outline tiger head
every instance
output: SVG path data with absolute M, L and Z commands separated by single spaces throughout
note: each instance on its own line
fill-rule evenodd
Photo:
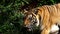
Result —
M 28 32 L 29 31 L 35 30 L 33 29 L 39 25 L 39 21 L 38 17 L 39 17 L 36 13 L 38 12 L 34 13 L 33 11 L 31 12 L 27 12 L 24 20 L 24 26 L 28 28 Z M 36 11 L 36 10 L 35 9 L 35 11 Z

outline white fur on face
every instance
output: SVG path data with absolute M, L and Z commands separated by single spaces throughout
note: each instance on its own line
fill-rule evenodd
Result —
M 36 19 L 37 17 L 37 22 L 36 26 L 39 26 L 39 16 L 37 14 Z
M 32 15 L 28 15 L 29 18 L 33 16 Z
M 55 32 L 59 30 L 59 29 L 58 25 L 52 25 L 50 32 Z

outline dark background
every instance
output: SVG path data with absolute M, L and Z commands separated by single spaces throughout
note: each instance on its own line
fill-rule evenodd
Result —
M 36 34 L 37 33 L 38 34 L 40 32 L 37 30 L 33 32 L 29 32 L 25 30 L 27 29 L 23 27 L 23 19 L 24 15 L 21 13 L 23 9 L 26 9 L 29 10 L 36 7 L 44 5 L 50 5 L 55 4 L 60 2 L 60 0 L 0 0 L 0 34 Z M 28 8 L 29 9 L 27 9 L 27 8 Z

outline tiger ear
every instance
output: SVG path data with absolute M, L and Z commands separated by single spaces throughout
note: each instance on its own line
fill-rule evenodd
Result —
M 24 14 L 28 12 L 25 8 L 24 10 Z
M 29 8 L 27 8 L 21 7 L 20 10 L 20 12 L 24 14 L 28 12 L 29 10 Z

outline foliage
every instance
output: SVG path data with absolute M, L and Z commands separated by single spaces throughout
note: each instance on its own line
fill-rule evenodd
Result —
M 0 34 L 24 34 L 24 32 L 27 34 L 28 34 L 27 31 L 23 31 L 22 29 L 23 27 L 22 23 L 23 25 L 23 19 L 24 15 L 21 13 L 20 9 L 21 7 L 29 4 L 33 2 L 37 2 L 35 1 L 39 2 L 37 4 L 37 6 L 45 5 L 46 4 L 50 4 L 48 5 L 58 3 L 60 0 L 0 0 Z M 21 32 L 21 30 L 22 30 L 22 31 Z

